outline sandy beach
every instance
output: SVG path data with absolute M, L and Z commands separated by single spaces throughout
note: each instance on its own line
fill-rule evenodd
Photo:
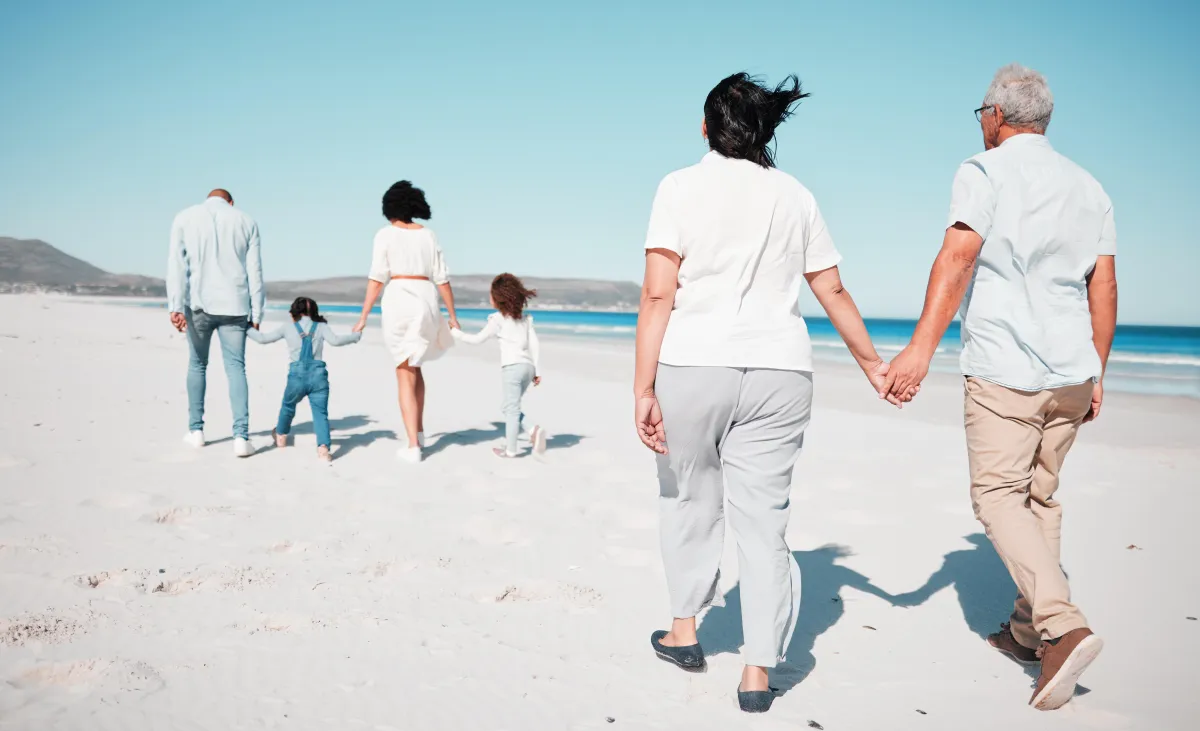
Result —
M 686 675 L 654 658 L 647 637 L 670 620 L 658 548 L 656 482 L 652 456 L 636 439 L 631 422 L 632 347 L 544 338 L 544 384 L 527 398 L 526 412 L 553 434 L 545 457 L 498 461 L 489 450 L 499 438 L 499 372 L 493 348 L 459 348 L 427 368 L 431 449 L 420 466 L 397 463 L 395 383 L 376 323 L 358 346 L 328 349 L 335 464 L 319 465 L 306 405 L 300 407 L 294 447 L 267 450 L 285 379 L 286 349 L 248 344 L 252 434 L 262 452 L 244 461 L 232 457 L 228 400 L 217 346 L 209 369 L 208 448 L 185 448 L 187 345 L 160 310 L 45 296 L 15 295 L 0 300 L 0 729 L 820 729 L 1193 729 L 1200 726 L 1200 583 L 1199 400 L 1109 393 L 1100 422 L 1085 427 L 1063 473 L 1064 560 L 1077 600 L 1108 645 L 1071 705 L 1051 714 L 1028 709 L 1030 677 L 982 641 L 1007 617 L 1015 589 L 970 511 L 959 379 L 936 375 L 904 412 L 882 405 L 857 373 L 827 365 L 816 375 L 816 409 L 795 480 L 789 542 L 803 571 L 803 606 L 787 665 L 777 677 L 784 694 L 765 717 L 748 717 L 736 708 L 740 633 L 736 558 L 729 540 L 722 572 L 726 603 L 705 615 L 699 632 L 711 665 L 706 675 Z

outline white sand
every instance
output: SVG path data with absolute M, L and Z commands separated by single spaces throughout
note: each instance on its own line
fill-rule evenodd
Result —
M 733 694 L 739 675 L 736 559 L 728 550 L 724 576 L 730 606 L 711 611 L 700 633 L 711 658 L 707 675 L 686 675 L 653 658 L 647 636 L 669 619 L 658 549 L 654 464 L 630 428 L 631 348 L 547 342 L 544 383 L 527 401 L 527 411 L 556 435 L 544 459 L 496 460 L 499 378 L 491 349 L 462 349 L 428 368 L 430 434 L 450 433 L 422 466 L 397 464 L 392 431 L 399 423 L 392 375 L 376 329 L 357 347 L 329 350 L 336 463 L 317 464 L 306 405 L 301 407 L 296 447 L 235 460 L 228 440 L 194 452 L 184 447 L 186 346 L 161 311 L 33 296 L 7 296 L 0 306 L 0 729 L 805 729 L 812 720 L 830 731 L 892 729 L 1187 729 L 1200 727 L 1199 614 L 1200 403 L 1111 394 L 1101 422 L 1085 430 L 1067 465 L 1061 495 L 1067 507 L 1065 558 L 1077 599 L 1108 646 L 1083 683 L 1091 690 L 1055 714 L 1028 710 L 1029 677 L 980 640 L 1006 617 L 1013 587 L 970 513 L 957 379 L 933 378 L 914 407 L 899 414 L 877 403 L 860 377 L 835 367 L 817 376 L 818 406 L 798 472 L 789 540 L 804 569 L 804 605 L 784 684 L 796 684 L 764 718 L 740 714 Z M 286 349 L 249 345 L 252 430 L 265 448 L 285 379 Z M 229 408 L 216 344 L 209 386 L 209 440 L 229 438 Z M 863 592 L 868 582 L 892 594 L 916 590 L 938 571 L 939 582 L 910 609 Z

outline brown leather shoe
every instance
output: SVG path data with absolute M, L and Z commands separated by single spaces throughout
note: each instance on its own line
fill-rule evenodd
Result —
M 1074 695 L 1076 683 L 1103 649 L 1103 640 L 1086 627 L 1069 632 L 1056 640 L 1043 643 L 1038 651 L 1041 661 L 1041 673 L 1029 704 L 1040 710 L 1055 710 L 1069 702 Z
M 1033 665 L 1039 662 L 1036 649 L 1028 648 L 1020 644 L 1013 635 L 1009 623 L 1003 623 L 999 632 L 991 634 L 987 637 L 987 642 L 996 649 L 1007 655 L 1017 662 L 1026 665 Z

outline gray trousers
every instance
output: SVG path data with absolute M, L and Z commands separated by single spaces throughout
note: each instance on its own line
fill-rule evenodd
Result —
M 795 628 L 800 602 L 800 572 L 785 541 L 792 474 L 810 418 L 813 390 L 812 374 L 806 372 L 708 367 L 674 367 L 660 364 L 655 387 L 663 418 L 669 454 L 659 456 L 661 543 L 673 616 L 680 619 L 695 616 L 713 601 L 718 590 L 719 566 L 723 551 L 725 499 L 738 552 L 745 664 L 772 668 L 781 660 Z

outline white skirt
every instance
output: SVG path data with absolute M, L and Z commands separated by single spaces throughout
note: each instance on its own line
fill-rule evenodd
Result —
M 417 367 L 442 355 L 454 342 L 451 332 L 442 314 L 436 287 L 430 280 L 391 280 L 386 287 L 381 301 L 383 338 L 397 367 L 407 362 L 410 366 Z

